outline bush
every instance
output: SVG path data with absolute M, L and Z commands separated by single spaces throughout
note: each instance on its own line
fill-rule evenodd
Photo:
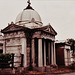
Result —
M 57 65 L 50 65 L 51 67 L 56 68 L 57 68 Z
M 11 54 L 0 54 L 0 67 L 3 68 L 11 66 L 10 65 L 11 58 Z
M 69 67 L 70 69 L 75 70 L 75 62 L 73 62 Z

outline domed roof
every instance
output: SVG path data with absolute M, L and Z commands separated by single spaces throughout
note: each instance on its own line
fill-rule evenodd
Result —
M 18 25 L 24 26 L 32 29 L 33 28 L 37 28 L 42 26 L 42 23 L 40 15 L 30 6 L 30 3 L 23 11 L 19 13 L 16 19 L 15 24 Z

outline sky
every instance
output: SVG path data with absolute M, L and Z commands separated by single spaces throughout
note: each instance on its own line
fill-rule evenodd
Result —
M 53 28 L 54 28 L 57 33 L 56 38 L 56 40 L 65 40 L 71 38 L 75 39 L 75 0 L 31 0 L 31 5 L 39 14 L 42 20 L 43 24 L 44 25 L 48 25 L 50 23 Z M 22 11 L 23 11 L 24 7 L 25 9 L 26 7 L 28 4 L 27 5 L 27 0 L 0 0 L 0 29 L 2 29 L 8 26 L 8 23 L 11 23 L 13 21 L 15 24 L 15 20 L 18 14 Z

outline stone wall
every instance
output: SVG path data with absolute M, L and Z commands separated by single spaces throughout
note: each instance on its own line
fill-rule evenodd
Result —
M 65 45 L 64 52 L 64 54 L 65 66 L 69 66 L 70 64 L 70 57 L 71 59 L 70 54 L 70 49 L 71 51 L 70 46 Z
M 15 55 L 16 56 L 20 56 L 22 53 L 22 43 L 21 39 L 24 38 L 25 38 L 25 33 L 22 31 L 16 31 L 18 32 L 13 32 L 4 34 L 5 44 L 5 52 L 8 53 L 14 53 Z M 21 62 L 21 58 L 19 57 L 15 57 L 15 59 L 14 57 L 15 62 Z M 20 66 L 20 63 L 16 64 L 14 65 L 16 66 Z
M 21 42 L 21 38 L 25 37 L 25 35 L 23 31 L 20 31 L 16 32 L 8 33 L 4 35 L 6 48 L 6 53 L 12 53 L 12 52 L 19 55 L 20 53 L 21 55 L 22 49 L 21 45 L 22 46 Z

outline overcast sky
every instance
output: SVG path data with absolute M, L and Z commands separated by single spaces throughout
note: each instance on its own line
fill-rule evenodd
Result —
M 57 40 L 64 40 L 70 38 L 71 38 L 75 39 L 75 0 L 31 0 L 31 6 L 38 12 L 41 17 L 43 24 L 44 25 L 48 25 L 50 23 L 57 33 L 58 33 L 56 37 Z M 0 29 L 6 28 L 5 27 L 9 24 L 7 23 L 11 23 L 12 20 L 14 23 L 17 16 L 28 4 L 27 5 L 27 0 L 0 0 Z

